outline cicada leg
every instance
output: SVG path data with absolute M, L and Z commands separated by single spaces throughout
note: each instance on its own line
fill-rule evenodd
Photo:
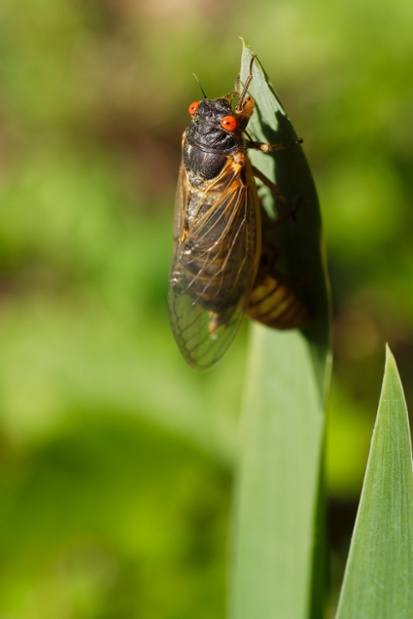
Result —
M 294 199 L 293 203 L 283 194 L 279 186 L 274 183 L 257 168 L 254 166 L 252 166 L 252 170 L 255 177 L 259 179 L 274 195 L 288 207 L 288 212 L 282 215 L 279 215 L 276 219 L 271 221 L 270 226 L 277 225 L 291 218 L 294 220 L 296 219 L 296 213 L 298 209 L 300 201 L 298 196 Z
M 222 321 L 220 321 L 219 316 L 217 313 L 210 311 L 209 314 L 208 329 L 210 336 L 213 340 L 217 339 L 217 332 L 222 325 Z
M 248 148 L 253 148 L 261 151 L 266 153 L 279 151 L 281 150 L 285 150 L 293 146 L 299 145 L 303 142 L 302 138 L 299 138 L 294 141 L 290 143 L 286 143 L 272 144 L 261 142 L 257 142 L 249 139 L 245 146 Z
M 234 312 L 232 308 L 231 311 L 224 315 L 220 315 L 219 313 L 212 311 L 208 311 L 208 331 L 211 339 L 215 341 L 218 337 L 219 330 L 228 325 L 229 314 Z

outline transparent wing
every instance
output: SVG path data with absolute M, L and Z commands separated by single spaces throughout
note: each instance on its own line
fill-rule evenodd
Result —
M 246 301 L 253 285 L 260 251 L 260 228 L 258 198 L 249 163 L 245 156 L 239 154 L 236 163 L 230 156 L 221 173 L 216 179 L 192 186 L 182 165 L 179 178 L 175 209 L 175 245 L 168 299 L 169 316 L 174 336 L 182 354 L 189 364 L 198 369 L 207 369 L 216 363 L 226 351 L 234 338 L 244 314 Z
M 193 368 L 200 370 L 208 369 L 218 362 L 228 349 L 236 334 L 243 318 L 243 311 L 239 309 L 233 313 L 231 320 L 217 330 L 213 335 L 210 331 L 210 314 L 194 302 L 186 295 L 175 295 L 170 288 L 169 303 L 170 320 L 175 339 L 184 358 Z

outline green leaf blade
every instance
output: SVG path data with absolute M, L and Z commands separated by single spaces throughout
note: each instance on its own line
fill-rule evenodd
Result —
M 308 617 L 308 607 L 310 603 L 314 536 L 320 469 L 320 455 L 323 443 L 324 419 L 317 386 L 311 367 L 311 357 L 300 334 L 270 332 L 257 324 L 254 328 L 251 360 L 242 428 L 245 448 L 241 469 L 237 503 L 238 508 L 234 592 L 234 616 L 241 619 L 256 616 L 266 619 L 277 617 Z M 282 357 L 293 360 L 294 369 L 282 362 Z M 258 399 L 256 386 L 267 385 Z M 290 379 L 295 374 L 295 382 Z
M 231 616 L 235 619 L 286 617 L 296 619 L 320 618 L 322 614 L 323 600 L 323 535 L 320 531 L 320 498 L 322 494 L 322 460 L 325 426 L 325 403 L 330 374 L 329 292 L 322 248 L 320 213 L 316 192 L 306 159 L 300 145 L 270 154 L 249 150 L 249 156 L 253 164 L 279 187 L 291 205 L 298 196 L 300 202 L 296 219 L 273 227 L 274 243 L 279 250 L 279 271 L 301 284 L 302 298 L 310 310 L 311 319 L 305 329 L 283 332 L 269 329 L 257 324 L 252 325 L 252 343 L 247 371 L 242 416 L 242 453 L 237 485 L 234 550 L 234 574 L 232 583 Z M 253 78 L 249 90 L 257 107 L 247 129 L 253 140 L 274 143 L 292 143 L 297 138 L 294 130 L 257 59 L 253 65 Z M 244 43 L 240 81 L 245 82 L 251 62 L 252 50 Z M 279 205 L 270 194 L 261 191 L 265 210 L 276 218 Z M 318 565 L 319 578 L 314 578 L 313 565 Z
M 381 396 L 358 513 L 337 612 L 336 619 L 386 619 L 394 617 L 398 619 L 410 619 L 413 615 L 413 484 L 412 453 L 407 409 L 400 379 L 394 358 L 388 349 Z

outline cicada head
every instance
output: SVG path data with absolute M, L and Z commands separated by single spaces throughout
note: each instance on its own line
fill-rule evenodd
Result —
M 186 133 L 186 138 L 192 146 L 199 148 L 208 152 L 218 152 L 224 154 L 228 154 L 238 151 L 242 143 L 242 130 L 236 117 L 233 113 L 230 102 L 227 98 L 207 99 L 192 103 L 189 107 L 189 111 L 192 117 L 191 122 Z

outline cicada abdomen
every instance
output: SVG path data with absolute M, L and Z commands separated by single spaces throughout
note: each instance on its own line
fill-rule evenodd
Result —
M 246 309 L 246 314 L 251 318 L 269 327 L 283 330 L 301 327 L 305 322 L 309 316 L 308 310 L 294 290 L 291 283 L 279 273 L 265 266 L 259 268 L 252 292 L 250 293 Z

